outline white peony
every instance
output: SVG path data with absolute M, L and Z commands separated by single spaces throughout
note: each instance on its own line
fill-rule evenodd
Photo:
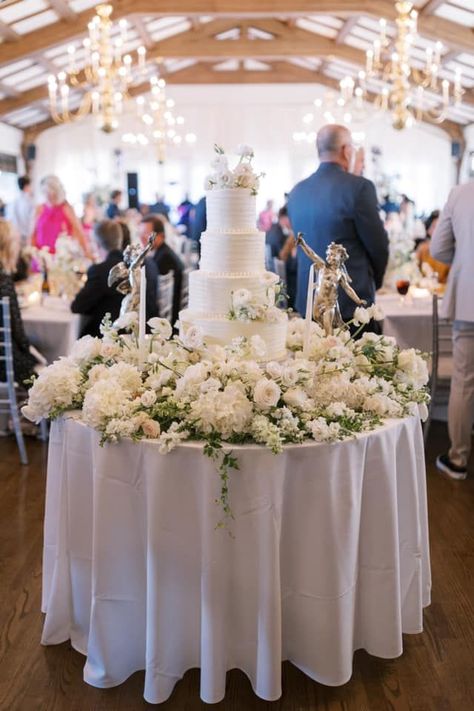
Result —
M 86 393 L 84 399 L 82 410 L 82 418 L 85 423 L 94 428 L 99 429 L 106 426 L 108 419 L 119 418 L 133 415 L 132 406 L 131 393 L 125 390 L 121 387 L 112 379 L 106 379 L 96 382 Z
M 95 338 L 89 335 L 86 335 L 75 342 L 71 350 L 70 357 L 75 361 L 82 364 L 101 356 L 102 347 L 102 343 L 99 338 Z
M 171 337 L 172 333 L 172 327 L 169 321 L 166 319 L 158 317 L 153 317 L 147 322 L 150 327 L 152 335 L 160 337 L 167 341 Z
M 266 378 L 258 380 L 254 388 L 253 397 L 256 404 L 261 410 L 267 410 L 277 405 L 281 395 L 281 390 L 277 383 Z
M 66 358 L 61 358 L 41 372 L 29 391 L 28 403 L 22 409 L 23 414 L 31 421 L 38 422 L 48 417 L 52 411 L 57 410 L 70 409 L 79 405 L 82 397 L 82 388 L 84 379 L 80 369 L 72 359 Z

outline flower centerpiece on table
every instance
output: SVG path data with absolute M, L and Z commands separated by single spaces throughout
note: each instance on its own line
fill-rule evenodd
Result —
M 145 361 L 138 347 L 137 320 L 127 313 L 127 323 L 112 324 L 107 318 L 102 325 L 102 338 L 84 337 L 77 342 L 70 356 L 62 358 L 47 368 L 34 380 L 23 414 L 32 421 L 57 417 L 73 410 L 79 411 L 79 420 L 100 432 L 102 444 L 126 437 L 134 439 L 153 438 L 159 442 L 159 451 L 165 454 L 185 440 L 203 441 L 204 453 L 216 460 L 222 480 L 221 502 L 226 516 L 231 514 L 227 497 L 229 469 L 239 467 L 230 450 L 233 444 L 259 443 L 278 453 L 289 443 L 337 441 L 374 428 L 385 418 L 402 417 L 409 414 L 426 416 L 429 398 L 426 388 L 428 373 L 425 357 L 413 349 L 400 350 L 393 338 L 366 333 L 356 341 L 346 328 L 328 337 L 317 324 L 312 323 L 309 345 L 303 356 L 304 320 L 297 318 L 289 320 L 286 360 L 278 362 L 260 362 L 265 353 L 265 342 L 257 335 L 250 339 L 237 338 L 226 347 L 206 344 L 198 327 L 189 327 L 181 338 L 173 336 L 169 322 L 160 318 L 151 319 Z M 356 309 L 354 321 L 360 328 L 373 317 L 379 316 L 376 307 Z

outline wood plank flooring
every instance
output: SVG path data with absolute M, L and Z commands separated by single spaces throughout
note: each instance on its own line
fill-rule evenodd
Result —
M 434 422 L 428 448 L 428 479 L 433 587 L 433 603 L 425 612 L 425 632 L 420 635 L 405 636 L 403 657 L 388 661 L 374 658 L 363 652 L 355 653 L 353 677 L 350 682 L 339 688 L 324 687 L 312 681 L 290 664 L 283 665 L 283 697 L 275 703 L 265 702 L 256 698 L 247 679 L 239 670 L 228 674 L 226 699 L 211 707 L 199 701 L 199 670 L 190 670 L 177 686 L 170 700 L 157 707 L 162 711 L 194 711 L 211 708 L 218 711 L 474 711 L 474 467 L 465 482 L 452 482 L 436 474 L 433 464 L 436 453 L 447 450 L 446 426 Z M 128 711 L 152 707 L 143 700 L 143 673 L 137 673 L 121 686 L 113 689 L 97 690 L 82 681 L 84 658 L 67 644 L 44 648 L 39 644 L 43 618 L 40 612 L 42 525 L 44 501 L 46 450 L 40 442 L 29 439 L 27 443 L 31 464 L 21 468 L 13 439 L 0 439 L 0 711 Z

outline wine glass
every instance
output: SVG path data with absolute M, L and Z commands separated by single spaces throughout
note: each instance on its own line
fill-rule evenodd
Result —
M 405 303 L 407 293 L 408 293 L 410 285 L 410 281 L 407 279 L 400 279 L 396 281 L 396 286 L 397 290 L 400 295 L 400 299 L 401 305 Z

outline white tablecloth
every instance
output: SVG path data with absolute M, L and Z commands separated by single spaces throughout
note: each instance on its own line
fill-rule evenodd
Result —
M 199 444 L 184 445 L 167 455 L 160 455 L 155 441 L 98 446 L 98 434 L 71 419 L 52 424 L 48 470 L 43 577 L 43 609 L 46 613 L 42 644 L 58 644 L 70 639 L 73 647 L 87 656 L 84 672 L 85 681 L 97 687 L 117 686 L 137 670 L 146 669 L 144 698 L 152 704 L 165 701 L 188 668 L 201 667 L 201 698 L 210 703 L 224 698 L 226 671 L 237 667 L 247 674 L 255 691 L 262 699 L 273 700 L 281 696 L 281 661 L 289 660 L 315 680 L 327 685 L 342 685 L 351 677 L 353 651 L 361 647 L 377 657 L 394 658 L 402 653 L 402 634 L 422 631 L 422 608 L 430 603 L 430 577 L 423 442 L 419 420 L 411 418 L 391 422 L 376 431 L 342 443 L 290 446 L 279 457 L 258 446 L 234 447 L 241 469 L 231 473 L 230 496 L 234 517 L 229 531 L 214 528 L 221 512 L 215 501 L 221 487 L 214 465 L 203 454 Z
M 385 317 L 383 323 L 383 333 L 396 338 L 398 345 L 402 348 L 417 348 L 425 352 L 432 352 L 432 297 L 412 298 L 407 297 L 407 301 L 403 305 L 398 294 L 377 294 L 376 301 L 384 311 Z
M 50 363 L 62 356 L 68 355 L 79 334 L 80 319 L 79 315 L 70 313 L 69 304 L 53 299 L 42 306 L 32 306 L 22 309 L 22 318 L 25 330 L 29 340 L 40 352 L 46 359 Z

